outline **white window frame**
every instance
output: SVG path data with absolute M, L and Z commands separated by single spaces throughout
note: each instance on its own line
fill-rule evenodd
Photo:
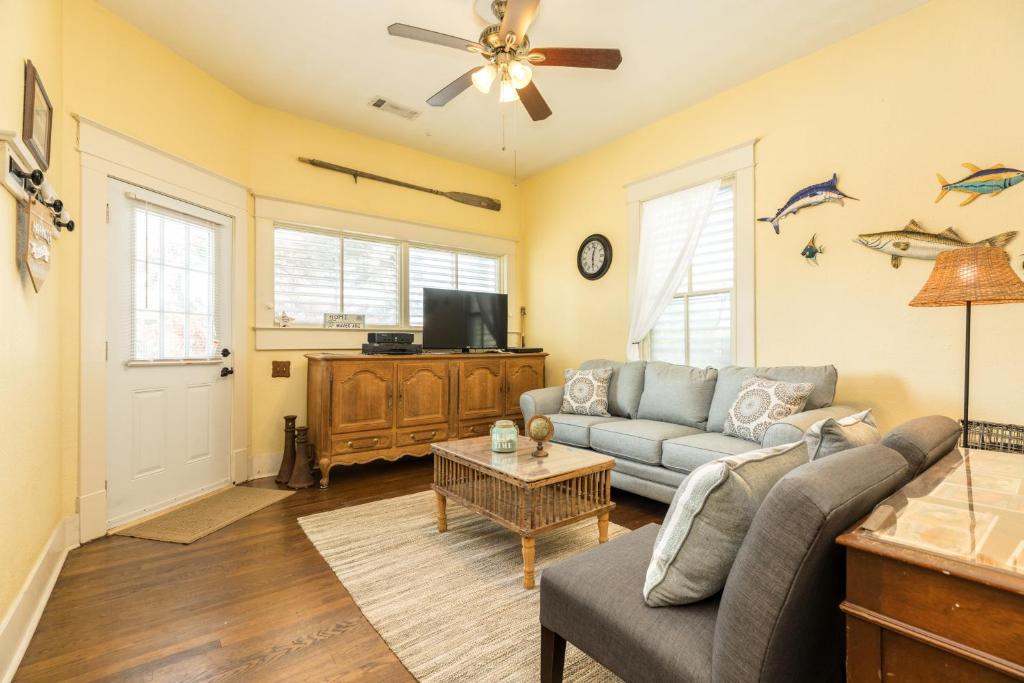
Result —
M 514 282 L 516 249 L 516 241 L 468 232 L 408 222 L 265 197 L 257 196 L 255 202 L 255 295 L 254 327 L 257 350 L 359 350 L 369 331 L 405 331 L 413 333 L 418 343 L 423 329 L 409 325 L 408 296 L 408 253 L 410 246 L 499 258 L 499 292 L 509 294 L 509 344 L 518 344 L 518 304 Z M 276 227 L 338 235 L 341 240 L 346 237 L 397 243 L 400 249 L 399 276 L 399 324 L 390 326 L 374 325 L 362 330 L 330 330 L 313 326 L 278 327 L 274 323 L 274 231 Z M 342 267 L 344 271 L 344 251 L 342 247 Z
M 629 283 L 630 298 L 634 289 L 639 249 L 642 203 L 655 198 L 701 185 L 719 178 L 731 178 L 734 186 L 735 274 L 733 305 L 733 325 L 732 364 L 754 366 L 756 359 L 756 331 L 754 238 L 756 222 L 754 212 L 754 140 L 655 176 L 635 181 L 625 186 L 630 225 L 630 241 L 632 257 L 630 262 Z M 649 337 L 641 348 L 641 358 L 650 359 Z

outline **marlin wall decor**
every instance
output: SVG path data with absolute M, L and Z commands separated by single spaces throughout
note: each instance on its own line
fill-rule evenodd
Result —
M 805 187 L 793 195 L 776 213 L 773 217 L 766 217 L 758 218 L 758 221 L 767 222 L 771 224 L 776 234 L 780 233 L 780 222 L 782 218 L 796 213 L 804 208 L 830 202 L 844 205 L 844 199 L 856 199 L 840 191 L 837 186 L 837 174 L 834 173 L 830 180 Z
M 968 196 L 959 206 L 966 206 L 985 193 L 994 197 L 1004 190 L 1024 181 L 1024 171 L 997 164 L 986 169 L 982 169 L 972 163 L 964 163 L 963 166 L 969 170 L 970 174 L 963 178 L 954 182 L 948 182 L 941 174 L 937 174 L 941 189 L 935 200 L 936 204 L 950 191 L 966 193 Z
M 868 248 L 890 255 L 892 268 L 899 268 L 904 257 L 923 260 L 935 260 L 941 252 L 969 247 L 987 246 L 992 247 L 1005 247 L 1018 233 L 1014 231 L 1004 233 L 973 243 L 964 239 L 951 227 L 939 233 L 929 233 L 915 220 L 911 220 L 903 229 L 859 235 L 854 241 Z

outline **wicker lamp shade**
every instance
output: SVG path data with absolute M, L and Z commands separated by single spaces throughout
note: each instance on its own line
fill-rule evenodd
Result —
M 970 303 L 974 305 L 1014 303 L 1024 303 L 1024 282 L 1016 274 L 1011 267 L 1007 253 L 1000 247 L 971 247 L 941 253 L 929 278 L 915 298 L 910 302 L 910 306 L 921 307 L 964 306 Z

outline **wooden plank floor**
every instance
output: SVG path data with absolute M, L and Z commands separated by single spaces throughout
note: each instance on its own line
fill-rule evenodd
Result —
M 412 677 L 362 615 L 342 585 L 305 536 L 295 519 L 306 515 L 430 489 L 432 467 L 430 458 L 333 469 L 330 489 L 306 489 L 188 546 L 115 536 L 99 539 L 71 552 L 15 678 L 19 681 L 333 681 L 410 681 Z M 662 519 L 667 506 L 613 489 L 617 505 L 611 520 L 630 529 Z M 276 488 L 272 477 L 249 485 Z

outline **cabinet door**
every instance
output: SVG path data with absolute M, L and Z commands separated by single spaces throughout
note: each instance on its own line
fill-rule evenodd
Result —
M 398 396 L 397 425 L 401 427 L 446 423 L 449 415 L 449 391 L 448 362 L 443 360 L 433 361 L 399 362 L 397 366 Z
M 394 362 L 334 362 L 332 370 L 331 397 L 331 433 L 342 433 L 390 428 L 393 424 Z
M 520 410 L 519 403 L 520 395 L 527 391 L 544 387 L 544 358 L 523 358 L 506 360 L 506 402 L 505 411 L 507 415 L 519 414 Z
M 504 376 L 503 372 L 504 362 L 501 358 L 488 358 L 459 361 L 459 420 L 470 420 L 480 418 L 499 417 L 503 414 L 504 404 Z

